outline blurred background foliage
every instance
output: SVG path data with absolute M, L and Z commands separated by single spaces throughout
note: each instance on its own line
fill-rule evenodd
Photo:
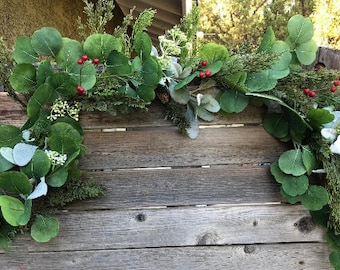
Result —
M 287 34 L 286 26 L 289 18 L 296 14 L 300 14 L 311 18 L 315 27 L 315 40 L 319 46 L 340 49 L 340 0 L 198 0 L 201 16 L 199 29 L 203 34 L 203 41 L 214 41 L 224 45 L 233 50 L 241 50 L 240 45 L 251 50 L 253 46 L 260 43 L 260 40 L 268 26 L 272 26 L 277 38 L 283 40 L 286 38 Z

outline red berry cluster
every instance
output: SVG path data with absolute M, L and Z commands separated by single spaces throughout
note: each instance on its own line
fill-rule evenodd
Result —
M 208 70 L 202 71 L 199 73 L 199 77 L 203 79 L 203 78 L 207 77 L 211 77 L 212 73 L 210 69 L 206 69 Z M 202 61 L 201 64 L 202 67 L 206 67 L 208 65 L 207 61 Z
M 336 92 L 338 86 L 340 86 L 340 76 L 337 80 L 333 81 L 332 85 L 329 89 L 332 93 Z M 313 98 L 314 97 L 316 96 L 316 91 L 313 91 L 308 88 L 304 88 L 306 89 L 303 89 L 303 93 L 308 96 Z
M 81 86 L 81 77 L 82 67 L 80 70 L 80 85 L 78 86 L 77 87 L 77 92 L 80 94 L 78 95 L 85 96 L 86 94 L 86 90 Z M 88 56 L 86 55 L 82 55 L 81 58 L 79 58 L 77 62 L 79 65 L 83 65 L 86 61 L 90 60 Z M 98 65 L 100 62 L 101 61 L 97 58 L 94 58 L 92 61 L 92 62 L 94 65 Z
M 89 60 L 89 59 L 87 55 L 82 55 L 84 56 L 80 56 L 82 57 L 78 59 L 77 63 L 80 65 L 85 64 L 83 63 Z M 94 65 L 98 65 L 100 62 L 101 61 L 97 58 L 94 58 L 92 61 L 92 62 Z

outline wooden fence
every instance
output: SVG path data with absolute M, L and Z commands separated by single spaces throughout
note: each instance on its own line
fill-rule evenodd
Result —
M 81 121 L 85 129 L 85 143 L 91 151 L 80 163 L 85 177 L 97 179 L 105 188 L 105 195 L 99 198 L 72 204 L 59 211 L 60 235 L 46 244 L 35 243 L 27 234 L 18 236 L 10 249 L 0 251 L 0 268 L 8 270 L 46 269 L 148 269 L 209 270 L 228 269 L 295 270 L 299 269 L 318 270 L 332 269 L 328 261 L 329 248 L 325 241 L 324 231 L 312 223 L 309 212 L 299 205 L 289 205 L 282 201 L 278 186 L 269 173 L 269 165 L 286 147 L 266 133 L 261 126 L 263 111 L 258 108 L 249 108 L 243 113 L 219 119 L 202 127 L 199 138 L 194 141 L 178 133 L 177 128 L 165 121 L 161 107 L 153 104 L 147 114 L 138 113 L 122 117 L 114 117 L 101 113 L 84 114 Z M 26 120 L 21 108 L 4 93 L 0 93 L 0 123 L 20 125 Z

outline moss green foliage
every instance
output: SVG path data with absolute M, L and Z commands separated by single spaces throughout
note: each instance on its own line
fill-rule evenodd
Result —
M 97 81 L 96 85 L 89 91 L 87 97 L 82 99 L 82 106 L 83 110 L 90 111 L 100 111 L 110 113 L 111 115 L 124 114 L 129 113 L 137 109 L 145 111 L 147 110 L 145 101 L 139 97 L 134 95 L 134 91 L 132 89 L 130 90 L 116 78 L 111 76 L 101 76 Z
M 87 0 L 81 0 L 85 3 L 84 12 L 86 14 L 87 20 L 84 24 L 79 16 L 77 21 L 79 34 L 81 39 L 85 40 L 88 34 L 103 33 L 105 32 L 105 27 L 109 21 L 110 21 L 114 18 L 113 12 L 115 5 L 113 0 L 102 0 L 96 1 L 96 4 Z

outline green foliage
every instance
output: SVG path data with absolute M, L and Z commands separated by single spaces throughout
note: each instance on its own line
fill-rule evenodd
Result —
M 87 34 L 104 33 L 106 24 L 114 18 L 113 12 L 115 5 L 113 0 L 102 0 L 96 1 L 96 4 L 93 3 L 87 0 L 82 0 L 85 5 L 84 10 L 85 15 L 86 13 L 87 19 L 86 23 L 82 23 L 81 17 L 78 16 L 77 23 L 78 27 L 78 31 L 81 39 L 86 40 Z

